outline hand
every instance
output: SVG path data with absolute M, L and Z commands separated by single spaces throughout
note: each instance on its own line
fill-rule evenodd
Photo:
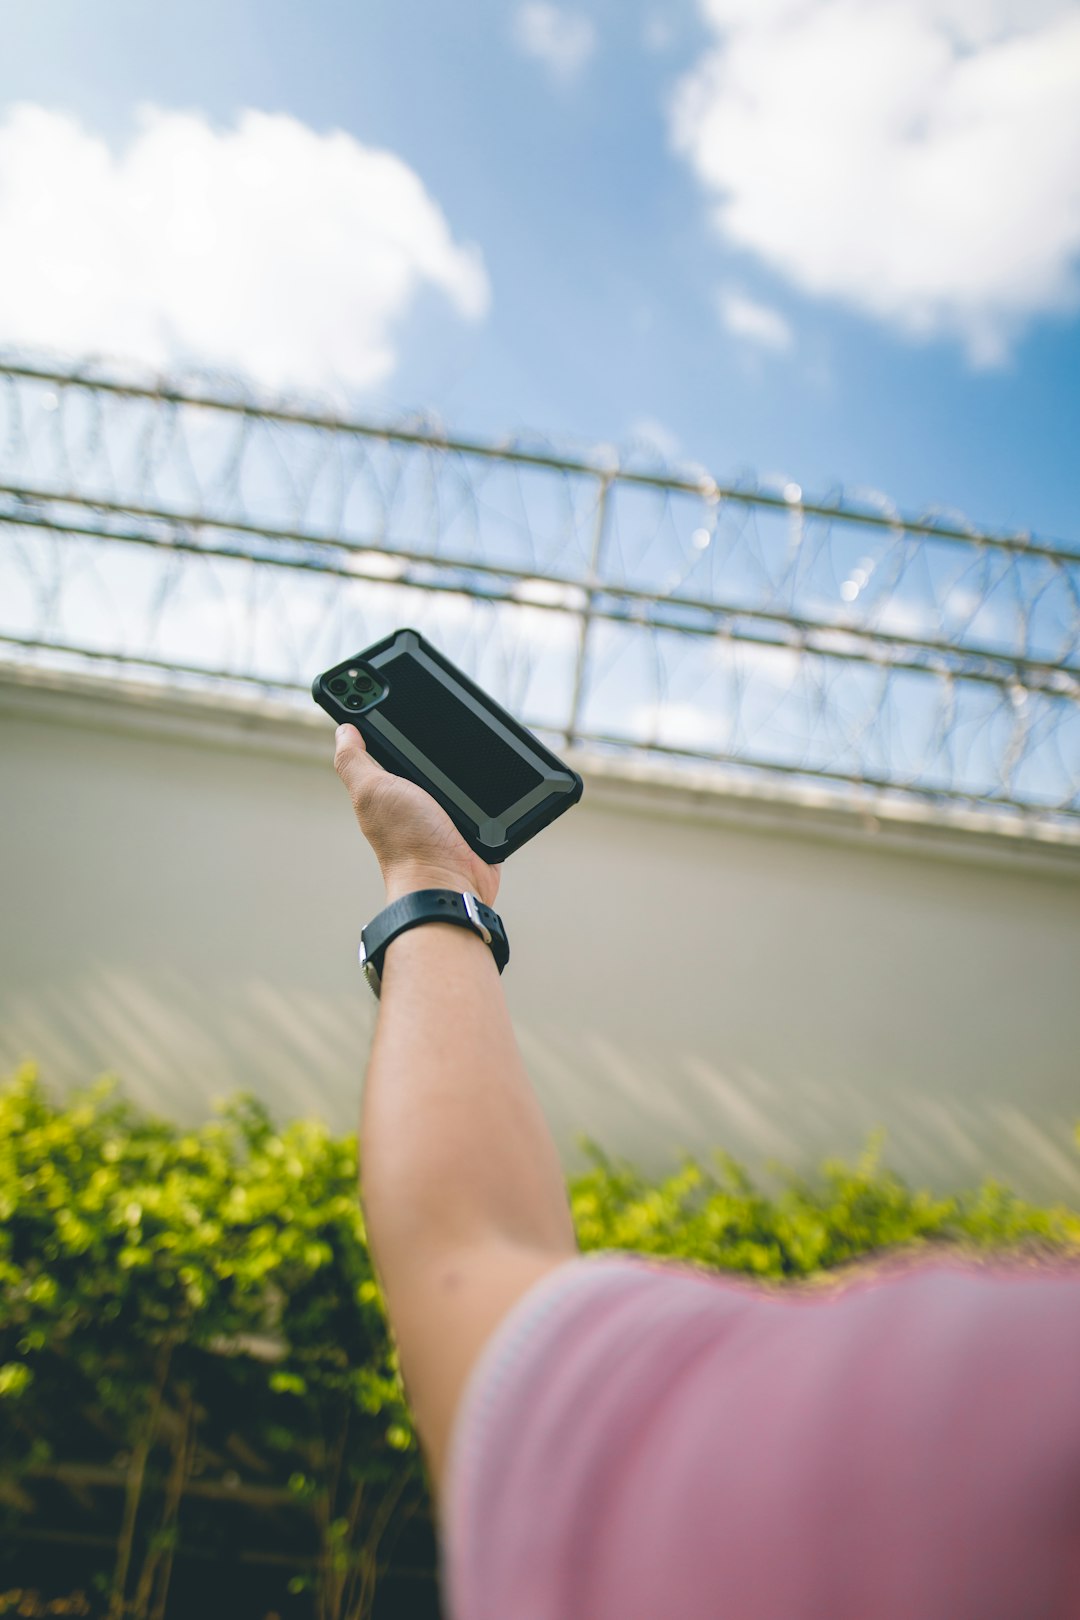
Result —
M 359 825 L 378 859 L 390 899 L 420 888 L 447 888 L 474 892 L 486 906 L 493 907 L 500 881 L 502 864 L 487 864 L 470 848 L 444 809 L 422 787 L 384 769 L 368 752 L 358 728 L 343 723 L 336 731 L 335 769 L 349 792 Z

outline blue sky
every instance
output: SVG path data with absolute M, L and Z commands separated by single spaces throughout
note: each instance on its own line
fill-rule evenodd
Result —
M 208 271 L 197 310 L 158 263 L 143 278 L 161 289 L 161 326 L 191 358 L 227 363 L 229 299 L 258 302 L 236 360 L 317 387 L 323 365 L 334 388 L 372 416 L 428 410 L 459 434 L 539 433 L 580 444 L 646 438 L 718 475 L 795 479 L 807 492 L 883 490 L 905 510 L 946 504 L 991 527 L 1080 540 L 1076 492 L 1080 431 L 1080 306 L 1075 295 L 1079 231 L 1080 8 L 1069 0 L 912 0 L 906 11 L 864 0 L 741 0 L 688 4 L 602 0 L 556 8 L 474 0 L 467 6 L 233 0 L 230 5 L 44 0 L 9 16 L 0 75 L 0 219 L 9 271 L 0 275 L 0 346 L 138 348 L 139 331 L 107 309 L 96 328 L 79 314 L 85 276 L 46 301 L 39 255 L 91 254 L 90 274 L 104 277 L 117 233 L 30 219 L 11 196 L 93 196 L 100 163 L 79 181 L 74 160 L 100 138 L 116 161 L 146 134 L 139 107 L 198 118 L 163 130 L 141 170 L 145 203 L 150 230 L 161 191 L 151 162 L 178 163 L 201 130 L 210 150 L 246 109 L 299 121 L 280 149 L 296 172 L 281 192 L 283 225 L 310 240 L 323 229 L 312 176 L 333 130 L 352 137 L 341 171 L 360 189 L 377 183 L 365 153 L 395 154 L 386 196 L 417 181 L 408 235 L 359 198 L 352 235 L 329 231 L 324 320 L 302 313 L 324 302 L 309 261 L 263 276 L 281 241 L 260 206 L 219 309 Z M 9 122 L 16 103 L 70 118 L 39 185 L 35 168 L 59 126 Z M 225 169 L 242 189 L 264 124 Z M 676 112 L 694 78 L 699 102 L 679 145 Z M 221 181 L 219 205 L 242 221 L 243 195 Z M 225 243 L 225 227 L 198 216 L 203 243 Z M 274 321 L 296 331 L 279 355 L 267 334 Z M 369 269 L 386 247 L 385 278 Z

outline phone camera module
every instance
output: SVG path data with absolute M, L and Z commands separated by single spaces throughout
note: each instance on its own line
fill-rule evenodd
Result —
M 358 695 L 354 694 L 349 694 L 344 700 L 345 706 L 351 709 L 358 709 L 363 707 L 364 699 Z
M 329 690 L 337 695 L 342 695 L 348 691 L 348 681 L 342 677 L 337 677 L 332 679 L 328 682 Z

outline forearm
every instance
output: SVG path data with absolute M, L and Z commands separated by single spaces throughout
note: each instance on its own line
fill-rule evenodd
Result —
M 481 937 L 463 928 L 440 922 L 413 927 L 394 940 L 385 952 L 377 1026 L 364 1088 L 361 1129 L 361 1192 L 369 1240 L 377 1267 L 384 1278 L 396 1255 L 420 1244 L 455 1243 L 498 1235 L 528 1247 L 573 1254 L 576 1244 L 564 1179 L 554 1143 L 521 1058 L 494 957 Z M 442 881 L 404 873 L 387 883 L 387 903 L 416 888 L 447 886 Z

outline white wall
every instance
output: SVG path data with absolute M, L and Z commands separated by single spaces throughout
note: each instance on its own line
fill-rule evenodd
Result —
M 498 903 L 513 956 L 503 981 L 526 1062 L 568 1168 L 579 1168 L 578 1131 L 658 1172 L 721 1144 L 762 1177 L 770 1156 L 809 1172 L 827 1155 L 855 1157 L 875 1124 L 886 1127 L 885 1162 L 911 1179 L 945 1192 L 995 1174 L 1029 1197 L 1079 1203 L 1080 844 L 974 831 L 954 821 L 879 814 L 875 821 L 768 794 L 636 781 L 626 768 L 577 756 L 586 784 L 584 801 L 507 862 Z M 332 725 L 323 714 L 9 668 L 0 672 L 0 1073 L 33 1056 L 58 1089 L 114 1070 L 136 1100 L 185 1120 L 206 1117 L 210 1098 L 244 1085 L 262 1094 L 280 1116 L 316 1112 L 342 1130 L 354 1128 L 376 1006 L 355 964 L 360 929 L 383 902 L 377 869 L 332 766 Z

